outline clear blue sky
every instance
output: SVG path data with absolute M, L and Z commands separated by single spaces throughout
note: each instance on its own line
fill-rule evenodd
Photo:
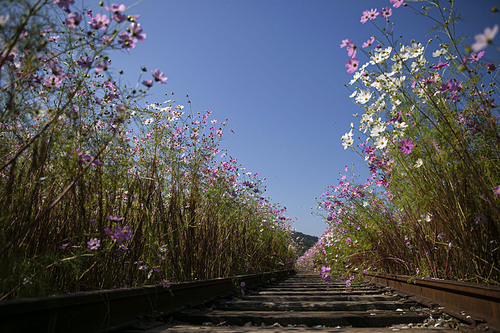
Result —
M 141 66 L 146 66 L 148 70 L 160 68 L 168 78 L 167 85 L 156 85 L 147 101 L 162 102 L 166 99 L 163 93 L 174 91 L 178 104 L 186 104 L 185 94 L 189 94 L 193 109 L 197 111 L 211 110 L 215 119 L 228 119 L 228 127 L 236 132 L 228 136 L 222 144 L 249 172 L 257 172 L 267 179 L 267 196 L 288 208 L 288 215 L 298 221 L 293 226 L 299 231 L 317 236 L 321 235 L 326 226 L 322 218 L 315 216 L 316 197 L 322 194 L 325 186 L 337 184 L 338 173 L 343 171 L 344 166 L 354 163 L 363 171 L 363 162 L 355 153 L 343 149 L 340 138 L 349 128 L 349 124 L 356 121 L 352 114 L 362 111 L 348 97 L 350 93 L 344 86 L 353 76 L 345 71 L 346 50 L 338 48 L 342 39 L 351 38 L 358 46 L 376 32 L 371 23 L 363 24 L 359 22 L 362 10 L 390 6 L 389 0 L 336 1 L 332 0 L 144 0 L 127 13 L 141 15 L 140 22 L 148 38 L 128 53 L 112 53 L 113 67 L 125 70 L 125 79 L 132 83 L 136 82 Z M 470 37 L 499 21 L 500 14 L 491 14 L 490 9 L 493 5 L 500 6 L 499 1 L 487 0 L 456 0 L 463 14 L 468 14 L 463 31 Z M 433 34 L 428 32 L 429 26 L 407 8 L 394 9 L 392 18 L 407 44 L 412 37 L 425 43 Z M 123 1 L 128 6 L 134 1 Z

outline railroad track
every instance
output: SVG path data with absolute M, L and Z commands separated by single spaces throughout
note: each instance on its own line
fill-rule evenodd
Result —
M 345 281 L 331 281 L 327 286 L 322 278 L 316 273 L 299 272 L 279 283 L 274 283 L 248 292 L 228 300 L 221 301 L 201 307 L 188 309 L 178 312 L 170 319 L 170 323 L 146 331 L 150 333 L 185 332 L 251 332 L 263 330 L 275 332 L 338 331 L 342 326 L 344 333 L 349 326 L 348 331 L 379 332 L 393 331 L 403 324 L 415 324 L 427 321 L 432 313 L 430 309 L 424 310 L 415 300 L 403 297 L 386 288 L 366 283 L 347 290 Z M 140 332 L 132 329 L 125 332 L 132 333 Z M 442 326 L 440 332 L 444 331 Z
M 5 301 L 0 301 L 0 332 L 102 332 L 155 333 L 200 331 L 205 332 L 253 332 L 263 330 L 267 332 L 304 332 L 308 331 L 337 332 L 385 332 L 416 327 L 423 321 L 429 329 L 429 316 L 433 316 L 435 322 L 442 311 L 471 324 L 461 328 L 471 331 L 488 329 L 493 332 L 500 332 L 500 288 L 428 279 L 412 279 L 408 277 L 383 274 L 365 275 L 366 282 L 346 291 L 345 281 L 339 280 L 325 284 L 318 274 L 286 270 L 249 275 L 173 284 L 167 288 L 160 286 L 148 286 Z

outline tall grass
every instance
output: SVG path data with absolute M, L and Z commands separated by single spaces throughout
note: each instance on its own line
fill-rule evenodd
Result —
M 150 88 L 165 81 L 160 71 L 152 71 L 153 78 L 128 89 L 111 76 L 108 66 L 112 48 L 130 48 L 123 40 L 135 43 L 142 40 L 140 25 L 121 8 L 106 7 L 101 10 L 110 20 L 106 26 L 92 25 L 87 11 L 47 1 L 16 1 L 2 4 L 0 102 L 2 109 L 0 139 L 0 281 L 0 299 L 159 283 L 203 279 L 293 267 L 294 246 L 285 212 L 263 196 L 262 181 L 256 174 L 239 174 L 240 166 L 219 147 L 226 123 L 210 118 L 211 111 L 199 113 L 177 104 L 173 100 L 141 106 L 140 102 Z M 79 22 L 70 21 L 80 14 Z
M 367 161 L 371 176 L 363 182 L 343 174 L 339 186 L 327 188 L 320 203 L 330 226 L 317 248 L 299 261 L 304 265 L 333 267 L 344 270 L 381 270 L 394 273 L 496 284 L 500 283 L 500 195 L 500 134 L 498 125 L 498 108 L 494 101 L 498 94 L 498 62 L 491 60 L 499 55 L 496 49 L 474 43 L 473 48 L 461 46 L 461 37 L 453 35 L 458 19 L 453 2 L 423 1 L 419 5 L 403 7 L 398 10 L 412 10 L 429 18 L 436 27 L 436 38 L 425 43 L 398 41 L 392 26 L 392 19 L 387 15 L 387 25 L 372 21 L 381 34 L 377 41 L 380 45 L 364 53 L 371 61 L 354 74 L 351 84 L 358 84 L 352 96 L 366 111 L 360 118 L 359 133 L 367 138 L 356 149 Z M 352 130 L 341 138 L 346 149 L 354 143 Z

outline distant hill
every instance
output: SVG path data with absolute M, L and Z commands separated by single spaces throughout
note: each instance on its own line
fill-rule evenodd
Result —
M 318 241 L 318 237 L 309 235 L 299 232 L 296 231 L 292 233 L 295 240 L 299 245 L 297 253 L 298 258 L 299 257 L 301 256 Z

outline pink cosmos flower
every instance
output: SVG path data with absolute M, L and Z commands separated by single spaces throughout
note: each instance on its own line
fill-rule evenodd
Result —
M 164 77 L 164 73 L 159 71 L 157 68 L 155 71 L 151 71 L 153 77 L 156 82 L 159 82 L 165 85 L 168 78 L 166 77 Z
M 69 5 L 72 5 L 76 2 L 73 0 L 54 0 L 53 3 L 57 5 L 61 8 L 68 12 L 69 10 Z
M 352 44 L 351 44 L 347 46 L 348 56 L 352 58 L 355 58 L 356 56 L 357 49 L 356 45 Z
M 99 63 L 95 69 L 94 69 L 96 73 L 101 73 L 99 72 L 105 71 L 109 68 L 110 64 L 111 61 L 106 59 L 104 61 Z
M 135 48 L 137 41 L 137 40 L 132 34 L 127 32 L 124 32 L 119 35 L 120 40 L 117 42 L 120 44 L 122 44 L 122 48 L 126 48 L 124 49 L 129 50 L 132 48 Z
M 43 84 L 47 87 L 58 88 L 62 83 L 62 77 L 61 77 L 53 75 L 51 76 L 50 76 L 45 79 Z
M 93 16 L 90 22 L 87 23 L 94 29 L 97 30 L 105 30 L 108 25 L 109 25 L 110 21 L 107 17 L 106 15 L 97 14 L 94 18 Z
M 142 84 L 147 87 L 149 88 L 153 86 L 153 80 L 145 80 L 141 82 L 143 83 Z
M 124 22 L 127 18 L 128 17 L 124 14 L 120 13 L 115 13 L 111 15 L 111 18 L 115 20 L 118 23 Z
M 72 29 L 75 29 L 79 24 L 82 21 L 83 17 L 78 13 L 69 13 L 65 21 L 66 26 Z
M 348 45 L 353 43 L 351 39 L 343 39 L 340 45 L 340 48 L 346 47 Z
M 477 54 L 473 53 L 471 53 L 471 57 L 467 59 L 471 61 L 471 63 L 479 61 L 483 56 L 485 53 L 485 51 L 482 51 Z
M 446 82 L 442 84 L 439 90 L 440 93 L 450 92 L 455 94 L 462 89 L 462 83 L 460 82 L 456 82 L 456 80 L 455 79 L 451 79 Z
M 128 29 L 132 35 L 134 37 L 139 41 L 144 41 L 145 37 L 146 39 L 146 34 L 145 34 L 142 32 L 143 30 L 138 23 L 134 22 L 132 22 Z
M 114 3 L 110 6 L 106 5 L 105 8 L 109 11 L 114 12 L 112 13 L 123 12 L 126 10 L 126 6 L 127 5 L 123 4 L 118 5 Z
M 496 69 L 495 65 L 491 63 L 488 63 L 485 65 L 488 71 L 494 71 Z
M 409 139 L 403 139 L 405 140 L 401 140 L 400 143 L 401 144 L 399 147 L 401 153 L 406 154 L 410 154 L 414 146 L 412 141 Z
M 362 14 L 360 21 L 360 22 L 364 24 L 365 23 L 369 20 L 368 12 L 366 9 Z
M 346 47 L 348 52 L 348 56 L 352 58 L 354 58 L 356 55 L 356 48 L 357 48 L 351 39 L 344 39 L 340 45 L 341 48 Z
M 377 10 L 372 8 L 370 11 L 366 11 L 368 15 L 369 20 L 373 20 L 377 18 L 377 17 L 380 13 Z
M 381 16 L 385 18 L 387 18 L 391 16 L 392 16 L 392 9 L 389 7 L 385 7 L 381 9 Z
M 372 45 L 373 41 L 374 43 L 375 36 L 372 36 L 372 37 L 362 44 L 363 49 L 364 48 Z
M 405 3 L 404 2 L 403 0 L 390 0 L 390 3 L 393 4 L 393 5 L 394 8 L 398 8 Z
M 353 57 L 353 58 L 348 59 L 346 64 L 345 67 L 347 68 L 347 72 L 350 73 L 351 73 L 355 72 L 358 68 L 359 63 L 358 59 Z
M 476 52 L 478 52 L 485 48 L 490 44 L 491 44 L 497 33 L 498 33 L 499 27 L 496 23 L 493 28 L 486 27 L 483 34 L 479 34 L 475 35 L 475 43 L 471 45 L 471 48 Z

